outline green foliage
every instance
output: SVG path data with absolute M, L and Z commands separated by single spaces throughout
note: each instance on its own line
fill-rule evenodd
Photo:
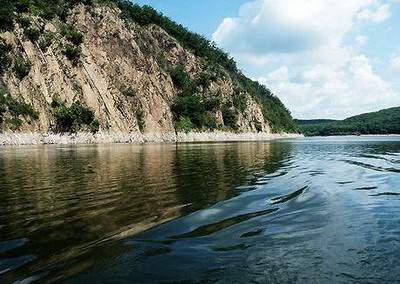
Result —
M 45 32 L 41 37 L 38 43 L 42 51 L 45 51 L 50 47 L 54 40 L 55 36 L 56 35 L 52 32 Z
M 400 134 L 400 107 L 395 107 L 375 112 L 363 114 L 348 118 L 344 120 L 336 121 L 329 120 L 311 121 L 299 121 L 301 131 L 307 136 L 319 136 L 342 135 L 369 134 Z
M 238 119 L 238 115 L 235 109 L 228 104 L 225 104 L 222 108 L 222 114 L 225 126 L 235 130 L 239 127 L 237 125 Z
M 29 73 L 32 65 L 31 62 L 27 59 L 25 59 L 20 56 L 16 56 L 14 59 L 14 69 L 16 73 L 18 78 L 21 80 L 26 77 Z
M 145 122 L 145 118 L 143 109 L 141 108 L 140 108 L 136 110 L 135 114 L 139 129 L 142 133 L 143 133 L 146 126 Z
M 233 104 L 237 110 L 242 113 L 246 110 L 247 105 L 246 98 L 243 93 L 239 92 L 241 91 L 236 91 L 233 96 Z
M 7 119 L 6 123 L 11 124 L 11 128 L 15 130 L 21 126 L 22 122 L 19 117 L 21 116 L 28 117 L 35 120 L 39 118 L 39 113 L 29 104 L 22 102 L 18 101 L 7 94 L 7 93 L 4 89 L 0 89 L 0 124 L 4 122 L 4 116 L 8 111 L 12 118 Z
M 81 54 L 81 48 L 73 45 L 67 44 L 64 49 L 64 53 L 67 58 L 75 65 L 79 63 L 79 61 Z
M 27 37 L 32 41 L 37 41 L 39 38 L 41 33 L 39 29 L 31 27 L 24 30 L 26 31 L 24 32 Z
M 84 38 L 83 34 L 78 31 L 75 27 L 71 25 L 66 24 L 62 26 L 61 31 L 62 35 L 64 36 L 76 46 L 79 46 L 82 42 L 83 44 L 83 38 Z
M 170 70 L 170 75 L 172 80 L 174 84 L 177 88 L 182 89 L 187 88 L 188 86 L 191 82 L 191 80 L 184 67 L 185 66 L 179 65 L 178 66 Z
M 74 102 L 69 108 L 62 102 L 57 99 L 53 99 L 52 106 L 55 110 L 56 127 L 56 131 L 65 132 L 75 132 L 79 131 L 82 127 L 86 126 L 88 128 L 93 132 L 97 132 L 99 129 L 99 122 L 95 118 L 94 114 L 91 110 L 86 107 L 81 105 L 79 101 Z
M 176 129 L 179 131 L 185 132 L 189 132 L 196 127 L 195 126 L 193 123 L 192 123 L 190 118 L 186 116 L 181 116 L 177 122 L 176 125 Z
M 206 99 L 204 103 L 205 105 L 205 109 L 208 111 L 215 111 L 219 109 L 220 109 L 222 101 L 220 94 L 216 94 L 218 95 L 212 96 Z
M 12 49 L 12 48 L 10 45 L 6 44 L 4 40 L 0 38 L 0 75 L 2 75 L 8 68 L 11 64 L 12 61 L 10 55 L 9 55 Z
M 21 27 L 25 29 L 30 27 L 31 26 L 31 22 L 30 18 L 24 15 L 20 15 L 17 19 L 17 21 Z
M 176 120 L 181 117 L 188 117 L 191 121 L 196 127 L 201 128 L 205 123 L 205 116 L 206 112 L 204 102 L 199 94 L 186 94 L 184 93 L 179 95 L 174 104 L 172 108 L 173 113 Z
M 122 90 L 122 95 L 128 97 L 135 97 L 136 95 L 135 89 L 134 91 L 132 87 L 128 87 L 128 88 L 123 91 Z

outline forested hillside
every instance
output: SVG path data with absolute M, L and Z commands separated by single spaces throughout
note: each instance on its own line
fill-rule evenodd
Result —
M 342 135 L 374 134 L 400 134 L 400 107 L 394 107 L 392 108 L 386 109 L 376 112 L 367 113 L 351 117 L 344 120 L 338 121 L 321 120 L 317 121 L 297 120 L 301 130 L 306 136 L 319 136 Z

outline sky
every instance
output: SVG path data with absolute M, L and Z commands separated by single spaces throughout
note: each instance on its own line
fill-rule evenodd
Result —
M 321 118 L 341 119 L 354 115 L 400 105 L 400 0 L 135 0 L 136 3 L 150 5 L 191 30 L 207 37 L 235 58 L 239 68 L 249 77 L 260 82 L 273 91 L 284 103 L 296 118 L 304 119 Z

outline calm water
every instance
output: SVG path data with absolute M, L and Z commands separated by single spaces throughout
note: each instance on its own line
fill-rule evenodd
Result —
M 169 145 L 108 145 L 69 147 L 53 146 L 0 148 L 0 282 L 127 283 L 183 282 L 188 283 L 292 283 L 327 282 L 379 283 L 400 282 L 400 137 L 332 137 L 261 143 L 193 144 Z

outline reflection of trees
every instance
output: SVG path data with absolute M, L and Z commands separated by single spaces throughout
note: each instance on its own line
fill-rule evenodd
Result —
M 234 187 L 252 182 L 248 179 L 249 174 L 256 172 L 272 172 L 279 168 L 283 160 L 287 158 L 289 149 L 278 144 L 260 143 L 231 143 L 227 144 L 145 145 L 122 145 L 67 147 L 10 148 L 0 151 L 0 242 L 21 238 L 30 239 L 27 244 L 19 248 L 0 254 L 0 258 L 13 258 L 25 255 L 35 255 L 37 260 L 7 275 L 7 279 L 14 280 L 17 275 L 26 275 L 38 270 L 51 263 L 55 263 L 73 258 L 76 262 L 71 269 L 76 272 L 90 265 L 91 261 L 87 258 L 99 249 L 92 245 L 103 239 L 124 237 L 194 210 L 206 207 L 216 202 L 236 195 Z M 84 252 L 86 256 L 76 257 Z M 119 251 L 107 251 L 112 254 Z

